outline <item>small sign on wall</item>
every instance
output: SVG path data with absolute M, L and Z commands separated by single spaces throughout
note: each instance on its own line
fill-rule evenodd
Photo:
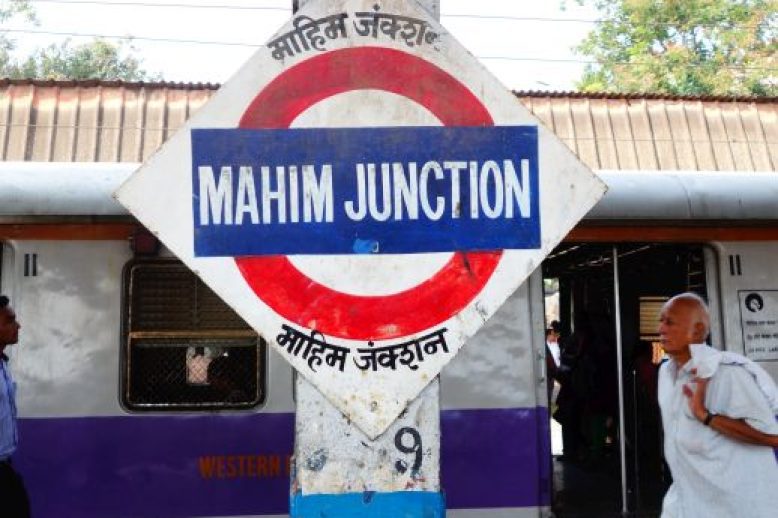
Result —
M 741 321 L 741 326 L 746 356 L 755 361 L 778 361 L 778 290 L 738 290 Z

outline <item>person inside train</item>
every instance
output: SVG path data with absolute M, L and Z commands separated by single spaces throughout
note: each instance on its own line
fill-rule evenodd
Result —
M 582 350 L 586 349 L 592 335 L 591 327 L 587 313 L 579 310 L 575 315 L 574 330 L 573 334 L 561 340 L 560 364 L 556 371 L 557 379 L 561 386 L 556 402 L 557 408 L 553 416 L 562 426 L 562 434 L 563 452 L 561 460 L 568 461 L 577 461 L 580 457 L 583 442 L 581 416 L 582 400 L 579 384 L 581 372 L 578 368 L 579 358 Z
M 546 349 L 545 353 L 546 363 L 546 371 L 547 391 L 549 407 L 552 407 L 554 403 L 554 389 L 557 382 L 557 373 L 560 363 L 560 347 L 559 343 L 560 333 L 560 325 L 558 321 L 554 320 L 550 324 L 546 331 Z
M 560 347 L 561 329 L 561 325 L 558 320 L 551 321 L 547 330 L 546 331 L 546 345 L 548 349 L 547 352 L 550 352 L 556 368 L 560 365 L 560 356 L 561 352 Z
M 751 516 L 755 518 L 775 516 L 778 505 L 778 465 L 772 448 L 778 447 L 778 425 L 774 416 L 778 410 L 778 389 L 770 375 L 753 362 L 735 353 L 719 351 L 705 344 L 710 325 L 709 313 L 703 300 L 695 294 L 683 293 L 672 298 L 664 305 L 660 314 L 659 335 L 668 359 L 659 369 L 658 398 L 665 433 L 664 448 L 673 481 L 664 498 L 662 518 Z
M 239 374 L 242 370 L 242 366 L 232 357 L 225 354 L 214 359 L 208 364 L 207 371 L 208 384 L 213 388 L 218 400 L 227 403 L 244 403 L 250 400 L 249 396 L 239 386 L 236 380 L 240 378 Z
M 30 507 L 28 495 L 23 481 L 12 465 L 11 459 L 17 448 L 19 438 L 17 425 L 16 386 L 9 369 L 8 358 L 5 353 L 6 348 L 17 343 L 19 331 L 21 327 L 12 308 L 8 297 L 0 294 L 0 515 L 18 518 L 27 518 L 30 514 Z
M 608 445 L 613 444 L 616 435 L 615 424 L 618 413 L 618 388 L 612 320 L 605 313 L 592 313 L 590 317 L 591 321 L 591 337 L 580 351 L 578 365 L 579 374 L 573 378 L 578 382 L 577 391 L 581 394 L 582 406 L 582 424 L 586 447 L 583 457 L 586 464 L 595 467 L 601 464 L 605 459 Z

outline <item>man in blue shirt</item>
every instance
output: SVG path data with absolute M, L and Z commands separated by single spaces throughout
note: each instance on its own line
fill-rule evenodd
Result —
M 11 458 L 17 448 L 18 436 L 16 419 L 17 415 L 15 396 L 15 385 L 9 369 L 8 358 L 5 354 L 6 347 L 17 343 L 20 326 L 6 296 L 0 295 L 0 515 L 12 518 L 29 518 L 29 502 L 26 490 L 21 478 L 12 467 Z

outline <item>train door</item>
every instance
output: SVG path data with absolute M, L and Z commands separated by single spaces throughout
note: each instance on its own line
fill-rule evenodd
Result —
M 562 333 L 560 363 L 555 376 L 561 386 L 551 406 L 554 420 L 561 425 L 561 433 L 552 434 L 554 481 L 554 508 L 559 516 L 582 512 L 597 515 L 628 510 L 651 514 L 660 510 L 662 497 L 670 482 L 670 477 L 662 459 L 662 432 L 656 397 L 656 380 L 662 353 L 657 334 L 658 316 L 662 305 L 670 296 L 685 291 L 692 291 L 715 301 L 713 269 L 716 265 L 712 250 L 700 245 L 658 244 L 588 244 L 562 243 L 543 264 L 545 286 L 555 286 L 558 308 L 548 318 L 558 319 Z

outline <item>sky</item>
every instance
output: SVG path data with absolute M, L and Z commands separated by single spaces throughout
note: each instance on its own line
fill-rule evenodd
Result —
M 136 56 L 141 58 L 143 67 L 150 72 L 159 72 L 166 81 L 223 83 L 291 17 L 291 0 L 32 0 L 39 22 L 37 26 L 20 19 L 11 20 L 4 25 L 22 53 L 70 38 L 74 44 L 90 41 L 94 36 L 132 36 Z M 574 0 L 566 0 L 566 9 L 561 9 L 562 0 L 440 0 L 442 25 L 451 33 L 508 87 L 515 90 L 572 90 L 583 69 L 582 58 L 570 50 L 594 27 L 595 11 L 591 8 L 578 6 Z

